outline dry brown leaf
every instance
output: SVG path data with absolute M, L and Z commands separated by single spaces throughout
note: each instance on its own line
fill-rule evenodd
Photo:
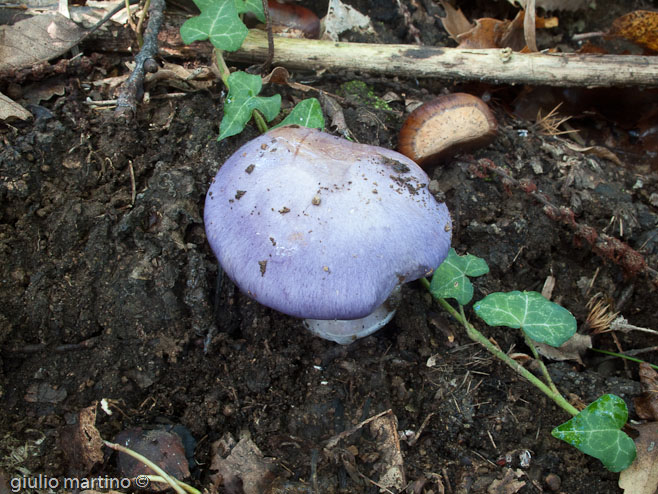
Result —
M 631 466 L 627 469 L 621 472 L 619 480 L 619 487 L 624 489 L 625 494 L 655 494 L 658 490 L 658 456 L 655 449 L 658 442 L 658 422 L 651 422 L 633 427 L 639 432 L 639 437 L 635 438 L 635 442 L 637 453 L 637 457 Z
M 566 147 L 574 151 L 581 152 L 594 155 L 611 161 L 620 166 L 624 166 L 623 165 L 622 161 L 618 158 L 616 154 L 607 148 L 603 146 L 593 146 L 583 147 L 569 142 L 565 142 Z
M 531 52 L 538 52 L 536 41 L 536 11 L 535 0 L 526 0 L 524 20 L 524 36 L 526 45 Z
M 592 347 L 591 338 L 589 335 L 584 335 L 576 333 L 560 347 L 556 348 L 542 343 L 535 342 L 535 347 L 540 354 L 546 357 L 557 361 L 572 360 L 582 364 L 581 355 L 585 353 L 586 350 Z
M 404 466 L 404 461 L 402 456 L 397 428 L 398 423 L 395 415 L 391 412 L 375 419 L 370 424 L 370 431 L 376 442 L 378 451 L 380 455 L 378 461 L 377 470 L 382 472 L 378 480 L 378 485 L 387 489 L 398 492 L 402 490 L 406 484 Z
M 639 372 L 640 380 L 642 384 L 643 390 L 642 394 L 634 398 L 634 403 L 636 408 L 636 412 L 640 418 L 647 420 L 658 420 L 658 373 L 648 363 L 644 362 L 640 364 Z
M 443 27 L 454 40 L 458 41 L 457 37 L 461 34 L 471 30 L 474 26 L 464 15 L 461 9 L 455 9 L 454 7 L 444 0 L 439 0 L 444 9 L 447 17 L 442 17 L 441 20 Z
M 552 11 L 556 10 L 565 11 L 572 11 L 586 9 L 590 5 L 590 0 L 536 0 L 536 7 L 541 8 L 547 11 Z M 525 8 L 526 0 L 507 0 L 513 5 L 518 7 Z
M 76 45 L 86 31 L 67 18 L 59 14 L 44 14 L 22 20 L 10 26 L 0 26 L 0 74 L 6 73 L 60 56 Z
M 0 120 L 6 120 L 14 118 L 17 118 L 22 120 L 26 120 L 32 117 L 32 114 L 20 105 L 12 100 L 8 97 L 1 93 L 0 94 Z
M 483 18 L 475 20 L 475 25 L 472 29 L 457 36 L 459 44 L 458 48 L 473 49 L 496 48 L 510 48 L 516 52 L 528 51 L 526 44 L 526 37 L 524 34 L 524 23 L 525 16 L 524 11 L 519 11 L 513 20 L 501 20 L 490 18 Z M 557 18 L 537 18 L 534 23 L 536 27 L 555 27 L 558 23 Z
M 658 51 L 658 12 L 642 10 L 637 10 L 624 15 L 616 19 L 613 23 L 608 33 L 608 37 L 621 37 L 650 50 L 654 51 Z
M 104 457 L 102 449 L 103 443 L 101 436 L 95 426 L 96 412 L 96 406 L 91 406 L 83 409 L 79 412 L 76 424 L 68 425 L 62 428 L 60 435 L 60 447 L 67 461 L 69 473 L 78 476 L 86 475 L 90 472 L 94 465 L 103 461 Z
M 487 489 L 487 494 L 515 494 L 526 485 L 526 482 L 517 480 L 523 473 L 514 472 L 512 469 L 507 469 L 502 480 L 494 480 Z
M 236 444 L 230 433 L 226 435 L 212 445 L 213 456 L 211 462 L 210 470 L 216 471 L 216 473 L 210 476 L 215 486 L 221 485 L 225 493 L 259 494 L 267 491 L 274 478 L 273 472 L 274 464 L 270 459 L 264 457 L 261 451 L 251 439 L 244 437 Z

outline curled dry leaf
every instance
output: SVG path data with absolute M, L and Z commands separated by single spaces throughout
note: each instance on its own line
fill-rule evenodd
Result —
M 639 432 L 639 436 L 635 440 L 637 455 L 635 460 L 631 466 L 625 470 L 621 472 L 619 480 L 619 487 L 623 489 L 625 494 L 655 494 L 658 490 L 658 455 L 656 455 L 655 447 L 658 442 L 658 422 L 651 422 L 633 427 Z
M 608 32 L 608 37 L 618 37 L 626 39 L 640 46 L 653 51 L 658 51 L 658 12 L 642 10 L 637 10 L 624 15 L 616 19 Z
M 658 373 L 648 363 L 644 362 L 640 364 L 639 371 L 640 380 L 642 384 L 643 390 L 642 394 L 634 398 L 634 403 L 636 408 L 636 412 L 641 419 L 658 421 Z
M 327 14 L 323 20 L 324 30 L 323 38 L 335 41 L 339 41 L 339 35 L 346 31 L 352 30 L 369 32 L 374 33 L 370 18 L 348 5 L 344 4 L 339 0 L 330 0 Z
M 450 4 L 444 0 L 439 0 L 444 9 L 447 17 L 442 17 L 441 21 L 444 28 L 455 41 L 458 41 L 458 35 L 469 31 L 475 26 L 468 20 L 460 9 L 456 9 Z
M 98 431 L 95 426 L 96 412 L 96 406 L 90 406 L 80 411 L 77 418 L 77 423 L 63 427 L 60 434 L 60 446 L 68 465 L 68 472 L 73 475 L 78 476 L 83 476 L 89 473 L 94 465 L 103 461 L 104 456 L 102 451 L 103 441 Z
M 544 9 L 546 11 L 573 11 L 587 9 L 590 3 L 590 0 L 536 0 L 536 7 Z M 507 0 L 515 6 L 525 7 L 526 3 L 526 0 Z
M 515 471 L 511 469 L 506 469 L 505 473 L 502 479 L 498 480 L 495 480 L 488 486 L 487 491 L 488 494 L 515 494 L 526 485 L 526 481 L 516 480 L 525 474 L 520 470 Z
M 22 120 L 26 120 L 32 117 L 32 114 L 20 105 L 8 97 L 1 93 L 0 94 L 0 120 L 7 120 L 17 118 Z
M 274 464 L 272 460 L 265 458 L 259 448 L 248 438 L 243 438 L 236 444 L 230 433 L 226 435 L 212 445 L 213 456 L 211 462 L 210 470 L 218 472 L 210 477 L 215 486 L 222 486 L 224 492 L 231 494 L 259 494 L 267 491 L 274 478 L 273 472 Z
M 535 343 L 537 351 L 542 355 L 553 360 L 559 361 L 572 360 L 582 364 L 581 356 L 586 352 L 586 350 L 592 347 L 591 338 L 589 335 L 584 335 L 577 333 L 559 347 L 557 348 L 541 343 Z
M 459 44 L 458 48 L 474 49 L 497 48 L 510 48 L 515 51 L 528 51 L 524 29 L 525 15 L 522 9 L 513 20 L 502 20 L 491 18 L 482 18 L 475 20 L 475 25 L 471 24 L 460 11 L 453 8 L 442 2 L 446 11 L 446 17 L 441 19 L 446 30 Z M 543 18 L 537 16 L 533 23 L 536 28 L 549 28 L 558 26 L 557 17 Z M 528 21 L 532 24 L 532 18 Z
M 370 425 L 370 432 L 375 438 L 377 445 L 377 449 L 380 454 L 377 469 L 382 472 L 378 480 L 378 485 L 383 488 L 395 490 L 397 492 L 403 489 L 406 484 L 404 466 L 404 461 L 402 456 L 397 428 L 398 424 L 397 417 L 391 412 L 372 421 Z

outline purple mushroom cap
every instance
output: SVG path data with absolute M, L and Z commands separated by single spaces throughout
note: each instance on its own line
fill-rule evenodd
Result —
M 214 179 L 206 197 L 204 219 L 208 240 L 223 269 L 239 288 L 261 304 L 296 317 L 316 319 L 355 319 L 367 316 L 384 302 L 398 285 L 422 277 L 442 263 L 450 248 L 451 220 L 446 206 L 435 199 L 428 190 L 428 177 L 416 163 L 397 152 L 378 147 L 355 143 L 312 129 L 293 126 L 275 129 L 245 144 L 224 163 Z

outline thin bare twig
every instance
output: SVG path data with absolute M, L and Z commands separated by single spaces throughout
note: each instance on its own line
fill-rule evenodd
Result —
M 129 120 L 133 118 L 136 111 L 138 101 L 143 97 L 143 84 L 145 72 L 145 62 L 152 59 L 156 56 L 158 49 L 158 45 L 157 38 L 164 16 L 163 12 L 165 4 L 164 0 L 152 0 L 149 9 L 149 20 L 144 35 L 144 42 L 142 48 L 135 58 L 135 66 L 133 71 L 130 76 L 123 85 L 117 101 L 117 106 L 115 110 L 115 116 Z

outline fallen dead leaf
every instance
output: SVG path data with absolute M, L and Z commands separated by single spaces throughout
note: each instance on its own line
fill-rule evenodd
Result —
M 502 20 L 491 18 L 482 18 L 475 20 L 475 25 L 464 31 L 457 33 L 458 29 L 464 29 L 467 25 L 461 20 L 454 20 L 449 25 L 452 32 L 448 31 L 444 20 L 444 27 L 459 43 L 458 47 L 468 49 L 503 48 L 510 48 L 515 51 L 528 51 L 526 37 L 532 38 L 534 31 L 530 26 L 524 29 L 525 13 L 521 9 L 513 20 Z M 534 21 L 527 21 L 536 28 L 550 28 L 559 25 L 556 17 L 547 18 L 537 17 Z M 452 16 L 457 16 L 458 11 Z M 527 29 L 528 34 L 524 33 Z
M 591 146 L 585 147 L 574 144 L 567 141 L 565 144 L 568 148 L 574 151 L 581 152 L 594 155 L 601 158 L 607 159 L 611 161 L 620 166 L 624 166 L 623 165 L 622 161 L 618 158 L 616 154 L 607 148 L 603 146 Z
M 0 120 L 7 120 L 17 118 L 22 120 L 26 120 L 32 117 L 32 114 L 20 105 L 8 97 L 1 93 L 0 94 Z
M 607 33 L 608 37 L 620 37 L 628 40 L 638 45 L 653 51 L 658 51 L 658 12 L 642 10 L 637 10 L 624 15 L 616 19 L 613 22 L 610 29 Z
M 230 434 L 225 434 L 221 439 L 212 445 L 212 457 L 210 469 L 218 472 L 210 477 L 215 486 L 221 485 L 224 493 L 233 494 L 241 493 L 246 494 L 258 494 L 266 492 L 274 477 L 272 472 L 275 466 L 272 460 L 265 458 L 259 448 L 248 438 L 242 438 L 237 444 Z
M 642 384 L 643 390 L 642 394 L 634 398 L 636 412 L 640 418 L 647 420 L 658 420 L 658 373 L 648 363 L 644 362 L 640 364 L 639 371 L 640 380 Z
M 397 429 L 397 418 L 392 412 L 375 419 L 370 425 L 370 432 L 375 438 L 377 445 L 377 449 L 380 455 L 376 469 L 382 472 L 377 482 L 378 486 L 398 492 L 402 490 L 406 484 L 404 468 L 404 462 L 400 448 L 399 435 Z
M 22 20 L 10 26 L 0 26 L 0 74 L 5 74 L 9 72 L 60 56 L 77 44 L 86 31 L 69 19 L 59 14 L 43 14 Z
M 506 469 L 503 479 L 499 480 L 494 480 L 487 489 L 487 494 L 514 494 L 526 485 L 526 482 L 517 480 L 520 476 L 524 475 L 522 471 L 517 470 L 516 472 L 511 469 Z
M 339 0 L 330 0 L 329 2 L 327 15 L 323 19 L 324 32 L 323 39 L 329 39 L 335 41 L 339 41 L 339 35 L 346 31 L 352 30 L 369 32 L 374 33 L 370 18 L 348 5 L 344 4 Z
M 535 346 L 537 350 L 541 355 L 556 361 L 572 360 L 582 364 L 581 356 L 586 352 L 586 350 L 592 347 L 591 336 L 576 333 L 560 347 L 556 348 L 542 343 L 535 342 Z
M 655 494 L 658 490 L 658 456 L 656 453 L 656 445 L 658 442 L 658 422 L 650 422 L 633 427 L 639 432 L 639 436 L 635 440 L 637 455 L 636 459 L 630 467 L 621 472 L 619 480 L 619 487 L 623 489 L 626 494 Z
M 104 457 L 102 449 L 103 443 L 101 436 L 95 426 L 96 414 L 96 406 L 90 406 L 80 411 L 77 418 L 77 423 L 63 427 L 60 434 L 60 447 L 68 464 L 68 473 L 79 476 L 87 475 L 95 465 L 103 461 Z
M 541 8 L 547 11 L 572 11 L 586 9 L 590 6 L 590 0 L 536 0 L 536 7 Z M 526 4 L 525 0 L 507 0 L 512 4 L 524 8 Z
M 439 0 L 444 9 L 447 17 L 442 17 L 441 20 L 443 26 L 446 31 L 455 41 L 458 41 L 457 36 L 470 30 L 475 26 L 468 20 L 460 9 L 456 9 L 450 4 L 444 0 Z

